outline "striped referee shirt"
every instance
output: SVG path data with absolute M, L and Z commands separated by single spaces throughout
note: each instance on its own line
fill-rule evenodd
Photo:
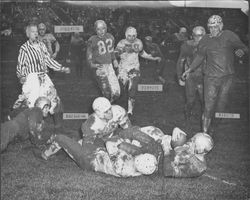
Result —
M 17 76 L 18 78 L 25 77 L 29 74 L 32 73 L 47 72 L 47 67 L 51 68 L 57 71 L 61 70 L 62 65 L 50 57 L 50 55 L 44 43 L 39 41 L 37 45 L 33 45 L 29 40 L 21 46 L 19 51 L 17 69 Z

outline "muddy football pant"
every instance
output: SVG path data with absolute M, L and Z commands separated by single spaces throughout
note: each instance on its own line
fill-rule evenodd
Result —
M 120 94 L 120 86 L 118 80 L 118 79 L 113 68 L 112 64 L 103 64 L 96 70 L 95 75 L 96 75 L 95 77 L 97 81 L 98 87 L 100 88 L 103 95 L 103 96 L 107 98 L 112 102 L 118 98 L 119 98 Z
M 185 111 L 190 114 L 193 107 L 195 103 L 197 92 L 198 92 L 200 102 L 201 102 L 203 108 L 203 84 L 202 75 L 200 76 L 196 76 L 190 75 L 188 79 L 186 80 L 185 85 L 185 94 L 186 98 Z
M 229 94 L 230 89 L 233 83 L 233 75 L 227 75 L 229 76 L 217 77 L 213 77 L 205 76 L 204 81 L 204 98 L 205 102 L 204 115 L 205 118 L 210 118 L 210 119 L 214 117 L 215 110 L 215 108 L 217 112 L 224 112 L 228 100 Z

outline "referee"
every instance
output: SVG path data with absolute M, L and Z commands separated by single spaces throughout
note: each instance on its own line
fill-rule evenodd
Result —
M 30 23 L 26 28 L 26 34 L 29 40 L 23 44 L 20 48 L 18 58 L 17 70 L 16 72 L 20 82 L 22 85 L 22 94 L 18 96 L 18 98 L 14 104 L 13 107 L 14 110 L 21 107 L 33 107 L 35 102 L 38 97 L 43 96 L 47 97 L 51 102 L 51 107 L 50 112 L 54 117 L 54 122 L 58 121 L 59 117 L 62 113 L 62 107 L 61 102 L 53 83 L 47 74 L 48 70 L 48 67 L 56 71 L 70 73 L 70 68 L 64 67 L 52 58 L 51 58 L 49 53 L 44 43 L 38 40 L 38 28 L 36 24 Z

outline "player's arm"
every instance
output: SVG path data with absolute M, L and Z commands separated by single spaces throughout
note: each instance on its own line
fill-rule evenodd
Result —
M 55 46 L 55 51 L 52 56 L 52 57 L 54 60 L 57 56 L 60 50 L 60 45 L 56 38 L 51 34 L 51 37 L 53 42 Z
M 94 141 L 97 135 L 95 132 L 94 128 L 92 128 L 95 121 L 95 119 L 93 115 L 90 115 L 88 119 L 81 125 L 81 130 L 83 139 L 85 142 L 94 143 Z
M 24 83 L 26 78 L 24 72 L 24 70 L 27 66 L 27 56 L 26 52 L 23 47 L 21 47 L 19 52 L 18 59 L 18 63 L 16 69 L 16 73 L 19 80 L 22 85 Z
M 91 38 L 90 38 L 87 43 L 87 46 L 86 57 L 88 65 L 93 69 L 99 68 L 98 67 L 99 65 L 94 63 L 93 58 L 93 53 L 92 42 Z
M 188 78 L 189 74 L 189 73 L 194 72 L 197 68 L 202 66 L 201 64 L 203 63 L 205 58 L 206 52 L 206 46 L 207 46 L 203 40 L 205 38 L 202 38 L 200 42 L 199 41 L 198 50 L 195 57 L 188 70 L 187 70 L 183 73 L 182 78 L 184 79 Z
M 184 64 L 186 57 L 184 50 L 184 43 L 181 47 L 180 53 L 176 64 L 176 68 L 177 76 L 178 80 L 180 80 L 184 69 Z
M 55 71 L 64 72 L 66 73 L 70 73 L 70 69 L 68 67 L 64 67 L 59 63 L 57 61 L 50 57 L 49 53 L 46 47 L 42 42 L 41 44 L 42 46 L 42 50 L 45 56 L 45 65 L 50 68 L 54 70 Z
M 240 39 L 235 33 L 231 32 L 231 33 L 230 37 L 229 37 L 232 44 L 235 49 L 235 52 L 236 56 L 241 57 L 249 52 L 249 49 L 248 48 Z
M 159 57 L 154 57 L 150 54 L 148 54 L 148 53 L 144 51 L 142 42 L 140 40 L 139 44 L 140 48 L 139 46 L 140 53 L 138 54 L 143 58 L 149 60 L 150 60 L 157 61 L 155 60 L 161 61 L 161 58 Z

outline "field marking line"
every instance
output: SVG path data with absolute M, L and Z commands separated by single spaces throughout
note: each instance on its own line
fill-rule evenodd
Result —
M 237 185 L 236 183 L 227 181 L 214 176 L 207 174 L 203 174 L 203 176 L 210 178 L 210 179 L 219 181 L 228 185 L 234 186 L 238 186 Z

